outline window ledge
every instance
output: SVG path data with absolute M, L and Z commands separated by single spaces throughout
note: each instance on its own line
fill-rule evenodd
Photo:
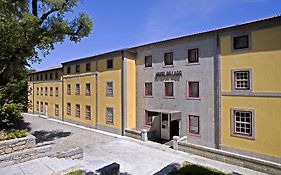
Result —
M 234 137 L 242 138 L 251 140 L 255 140 L 255 137 L 253 136 L 242 135 L 233 133 L 231 133 L 231 136 Z
M 187 100 L 201 100 L 201 98 L 199 97 L 187 97 Z
M 163 96 L 164 99 L 175 99 L 175 97 L 173 96 Z
M 191 66 L 200 65 L 200 63 L 198 62 L 194 62 L 196 63 L 187 63 L 186 66 Z
M 196 134 L 188 132 L 187 135 L 191 136 L 200 137 L 202 136 L 200 134 Z
M 113 97 L 115 96 L 111 95 L 106 94 L 106 97 Z
M 106 122 L 106 124 L 110 125 L 114 125 L 114 123 L 112 122 Z
M 164 65 L 161 67 L 166 68 L 174 67 L 174 65 Z
M 145 65 L 143 69 L 145 70 L 149 70 L 154 68 L 152 67 L 145 67 Z
M 144 95 L 144 98 L 153 98 L 153 96 L 150 96 Z

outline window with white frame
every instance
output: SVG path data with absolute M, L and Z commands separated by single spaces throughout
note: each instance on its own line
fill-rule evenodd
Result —
M 199 126 L 199 116 L 191 115 L 189 115 L 189 133 L 195 134 L 199 135 L 199 129 L 200 131 Z
M 173 52 L 168 52 L 170 53 L 165 53 L 164 56 L 164 65 L 173 65 Z
M 86 105 L 86 117 L 85 118 L 89 120 L 91 120 L 91 106 L 90 105 Z
M 77 96 L 78 95 L 80 94 L 80 84 L 76 84 L 76 92 L 75 90 Z
M 112 81 L 108 81 L 107 83 L 106 81 L 106 96 L 113 96 L 113 82 Z
M 67 103 L 67 115 L 71 115 L 71 103 Z
M 76 117 L 80 117 L 80 104 L 76 104 L 76 111 L 75 115 Z
M 232 131 L 233 135 L 240 136 L 245 136 L 250 138 L 253 137 L 253 112 L 249 110 L 238 110 L 234 109 L 233 111 L 232 109 L 232 126 L 233 124 Z
M 67 84 L 67 94 L 70 95 L 71 95 L 71 84 Z
M 86 91 L 85 91 L 87 96 L 91 95 L 91 88 L 90 83 L 86 83 Z
M 164 82 L 164 96 L 167 97 L 173 97 L 174 95 L 173 82 Z
M 152 56 L 151 55 L 149 56 L 145 56 L 145 67 L 152 67 Z
M 152 96 L 153 94 L 152 90 L 153 92 L 152 87 L 152 82 L 146 82 L 145 85 L 145 94 L 143 95 L 148 96 Z
M 106 123 L 113 124 L 114 120 L 114 116 L 113 109 L 112 107 L 107 107 L 106 110 Z
M 199 82 L 188 82 L 188 97 L 195 98 L 199 98 Z
M 244 71 L 234 71 L 234 89 L 237 90 L 250 90 L 251 86 L 250 88 L 250 71 L 248 70 Z
M 197 48 L 193 49 L 189 49 L 188 52 L 188 63 L 198 63 L 199 61 L 199 49 Z
M 58 116 L 59 116 L 59 105 L 57 104 L 55 104 L 55 115 Z

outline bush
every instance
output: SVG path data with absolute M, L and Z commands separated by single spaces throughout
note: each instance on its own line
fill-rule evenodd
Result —
M 81 170 L 77 170 L 66 174 L 67 175 L 84 175 L 84 174 Z
M 21 117 L 20 112 L 21 112 L 23 108 L 23 104 L 20 103 L 6 102 L 2 105 L 0 105 L 0 129 L 4 129 L 5 128 L 7 129 L 14 128 L 18 127 Z
M 0 131 L 0 141 L 13 139 L 18 138 L 24 137 L 27 136 L 27 131 L 22 129 L 4 129 Z

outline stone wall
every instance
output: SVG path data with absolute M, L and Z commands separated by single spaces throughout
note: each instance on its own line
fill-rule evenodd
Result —
M 20 151 L 28 149 L 35 147 L 36 141 L 35 142 L 35 137 L 33 135 L 29 135 L 27 136 L 22 138 L 18 138 L 9 140 L 1 141 L 0 144 L 0 155 L 3 155 L 12 153 L 18 151 Z
M 136 130 L 127 128 L 125 130 L 125 136 L 140 140 L 142 140 L 141 137 L 141 131 Z

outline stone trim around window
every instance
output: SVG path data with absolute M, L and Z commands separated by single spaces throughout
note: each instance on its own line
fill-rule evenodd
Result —
M 232 52 L 236 52 L 247 51 L 252 49 L 252 37 L 250 32 L 237 32 L 231 35 L 231 50 Z M 234 38 L 237 37 L 241 36 L 245 36 L 246 34 L 248 37 L 248 48 L 234 49 Z
M 231 132 L 230 130 L 230 135 L 234 137 L 238 137 L 248 139 L 255 140 L 255 111 L 254 109 L 240 108 L 231 108 L 230 111 L 230 128 Z M 241 111 L 250 112 L 252 113 L 251 130 L 252 135 L 250 136 L 251 135 L 247 135 L 239 134 L 235 133 L 234 128 L 234 126 L 235 122 L 234 124 L 235 118 L 234 111 Z
M 231 72 L 231 90 L 233 93 L 238 92 L 252 92 L 253 87 L 252 80 L 252 69 L 250 68 L 244 68 L 242 69 L 232 69 Z M 248 89 L 242 90 L 244 89 L 235 89 L 235 72 L 239 72 L 237 71 L 248 71 L 249 73 L 249 82 L 250 88 Z

